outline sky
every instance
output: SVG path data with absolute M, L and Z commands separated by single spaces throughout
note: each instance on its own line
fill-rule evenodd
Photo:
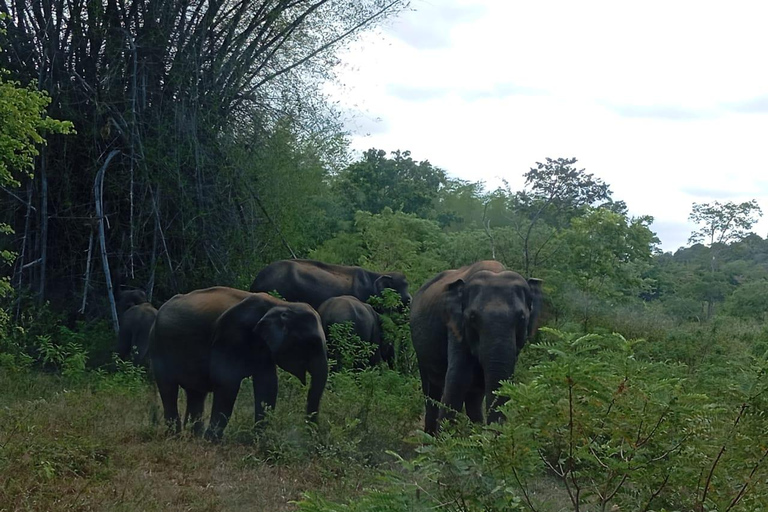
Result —
M 576 157 L 581 168 L 610 184 L 614 199 L 626 201 L 630 215 L 651 215 L 664 252 L 682 248 L 696 226 L 687 220 L 693 203 L 757 200 L 766 215 L 752 230 L 764 238 L 768 236 L 768 93 L 768 1 L 618 1 L 412 0 L 410 10 L 365 34 L 342 53 L 337 83 L 327 89 L 347 114 L 352 149 L 410 150 L 414 160 L 427 160 L 457 178 L 483 182 L 492 190 L 506 178 L 514 191 L 523 187 L 523 174 L 544 158 Z

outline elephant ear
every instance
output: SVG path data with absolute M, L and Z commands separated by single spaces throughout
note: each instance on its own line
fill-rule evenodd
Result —
M 259 321 L 253 329 L 253 333 L 256 339 L 263 341 L 267 346 L 272 354 L 277 354 L 283 347 L 286 337 L 288 317 L 288 313 L 282 308 L 271 308 Z
M 379 277 L 374 281 L 374 286 L 376 294 L 380 294 L 384 289 L 389 288 L 395 289 L 395 285 L 393 277 L 389 275 L 383 275 Z
M 530 313 L 527 330 L 527 335 L 528 339 L 532 338 L 536 333 L 538 328 L 538 320 L 541 312 L 543 300 L 542 285 L 543 281 L 541 279 L 533 278 L 528 278 L 528 284 L 531 292 L 528 298 L 528 305 Z
M 458 341 L 463 341 L 464 336 L 464 325 L 465 283 L 461 278 L 447 285 L 446 301 L 448 317 L 447 321 L 447 325 L 449 329 Z

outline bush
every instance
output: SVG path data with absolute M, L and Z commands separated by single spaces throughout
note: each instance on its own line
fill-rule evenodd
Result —
M 332 368 L 358 369 L 367 367 L 371 358 L 379 347 L 371 343 L 365 342 L 355 333 L 353 324 L 350 320 L 349 322 L 334 324 L 329 326 L 329 335 L 327 341 L 329 358 L 333 357 L 337 359 L 328 361 Z
M 381 488 L 347 505 L 333 504 L 310 494 L 301 504 L 302 510 L 318 511 L 430 510 L 437 508 L 460 511 L 493 510 L 546 510 L 546 501 L 559 492 L 574 510 L 761 510 L 768 507 L 766 487 L 768 450 L 763 441 L 768 422 L 763 412 L 768 406 L 765 359 L 756 359 L 738 368 L 728 368 L 730 378 L 724 374 L 692 375 L 681 363 L 650 360 L 638 355 L 636 349 L 648 342 L 627 340 L 620 335 L 572 334 L 543 328 L 544 341 L 527 349 L 530 366 L 517 383 L 504 382 L 499 392 L 511 399 L 502 407 L 506 422 L 483 428 L 467 424 L 465 417 L 433 439 L 426 436 L 419 439 L 423 444 L 414 460 L 399 459 L 402 470 L 387 475 Z M 536 493 L 534 489 L 553 477 L 559 483 L 554 492 Z M 701 383 L 707 379 L 722 389 L 717 394 L 704 392 Z
M 405 375 L 417 375 L 417 361 L 411 340 L 409 323 L 410 313 L 409 308 L 404 306 L 398 293 L 390 289 L 385 289 L 380 296 L 371 296 L 368 301 L 381 316 L 382 343 L 391 345 L 394 349 L 395 354 L 394 367 L 397 371 Z

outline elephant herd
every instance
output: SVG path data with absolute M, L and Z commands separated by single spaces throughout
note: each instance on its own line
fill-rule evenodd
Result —
M 483 399 L 488 422 L 499 420 L 500 398 L 493 393 L 501 381 L 512 376 L 518 355 L 526 341 L 535 332 L 542 301 L 541 280 L 526 279 L 495 261 L 483 261 L 455 270 L 444 271 L 426 283 L 411 297 L 405 275 L 398 273 L 377 273 L 358 267 L 329 264 L 311 260 L 279 260 L 259 271 L 248 292 L 219 286 L 176 295 L 156 311 L 140 290 L 122 291 L 117 299 L 120 325 L 117 348 L 118 356 L 140 362 L 147 357 L 162 400 L 165 422 L 177 433 L 182 425 L 177 406 L 179 387 L 186 391 L 187 403 L 184 421 L 194 433 L 215 441 L 220 439 L 230 417 L 243 378 L 253 377 L 256 422 L 263 420 L 266 407 L 275 407 L 278 389 L 277 366 L 297 377 L 303 383 L 310 377 L 306 408 L 307 418 L 316 421 L 329 370 L 326 338 L 330 324 L 351 322 L 357 335 L 377 348 L 370 362 L 391 361 L 394 348 L 382 341 L 378 313 L 365 301 L 388 288 L 398 293 L 403 304 L 411 306 L 410 327 L 426 402 L 425 431 L 435 433 L 440 419 L 449 418 L 463 409 L 473 422 L 483 421 Z M 213 392 L 213 404 L 208 428 L 204 433 L 203 414 L 205 398 Z M 266 292 L 277 292 L 279 299 Z

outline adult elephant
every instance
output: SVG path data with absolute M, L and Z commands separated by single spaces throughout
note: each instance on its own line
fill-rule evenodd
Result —
M 442 272 L 421 287 L 415 294 L 411 308 L 410 326 L 426 401 L 425 432 L 436 433 L 438 419 L 452 416 L 464 407 L 472 422 L 481 422 L 483 418 L 483 399 L 485 398 L 488 422 L 501 420 L 497 407 L 505 401 L 493 394 L 502 380 L 509 379 L 513 374 L 518 355 L 525 343 L 535 332 L 542 302 L 541 281 L 537 279 L 525 279 L 515 272 L 506 270 L 503 265 L 495 261 L 481 261 L 472 265 Z
M 391 288 L 398 293 L 404 305 L 409 305 L 411 298 L 408 289 L 408 284 L 404 275 L 396 272 L 380 273 L 367 270 L 360 267 L 329 264 L 319 261 L 298 259 L 276 261 L 262 269 L 257 275 L 250 288 L 251 292 L 265 292 L 276 291 L 288 301 L 306 302 L 316 309 L 329 298 L 345 295 L 350 295 L 365 303 L 371 296 L 380 295 L 385 288 Z
M 333 297 L 323 302 L 317 310 L 320 316 L 325 334 L 328 340 L 330 325 L 351 322 L 355 334 L 364 342 L 369 343 L 375 346 L 375 350 L 369 359 L 368 364 L 372 366 L 378 364 L 382 359 L 391 365 L 394 353 L 391 345 L 383 343 L 381 334 L 380 317 L 371 305 L 363 302 L 353 296 L 345 295 L 337 297 Z M 341 355 L 335 347 L 330 349 L 331 357 L 337 361 L 335 369 L 339 368 Z
M 187 397 L 186 424 L 191 422 L 193 433 L 202 434 L 202 416 L 205 398 L 210 391 L 215 394 L 208 438 L 220 438 L 232 411 L 242 378 L 253 376 L 256 422 L 264 418 L 265 406 L 275 407 L 277 392 L 276 365 L 305 381 L 308 372 L 311 380 L 306 413 L 315 420 L 328 374 L 325 340 L 318 314 L 307 304 L 286 302 L 262 293 L 252 293 L 225 287 L 213 287 L 175 296 L 160 308 L 151 333 L 150 356 L 153 370 L 163 404 L 165 421 L 178 432 L 182 428 L 177 406 L 179 386 L 185 390 Z
M 149 334 L 158 311 L 147 299 L 145 292 L 138 290 L 128 290 L 119 292 L 117 299 L 117 308 L 119 324 L 119 331 L 116 351 L 119 357 L 124 360 L 131 360 L 135 365 L 143 364 L 146 358 L 149 344 Z

